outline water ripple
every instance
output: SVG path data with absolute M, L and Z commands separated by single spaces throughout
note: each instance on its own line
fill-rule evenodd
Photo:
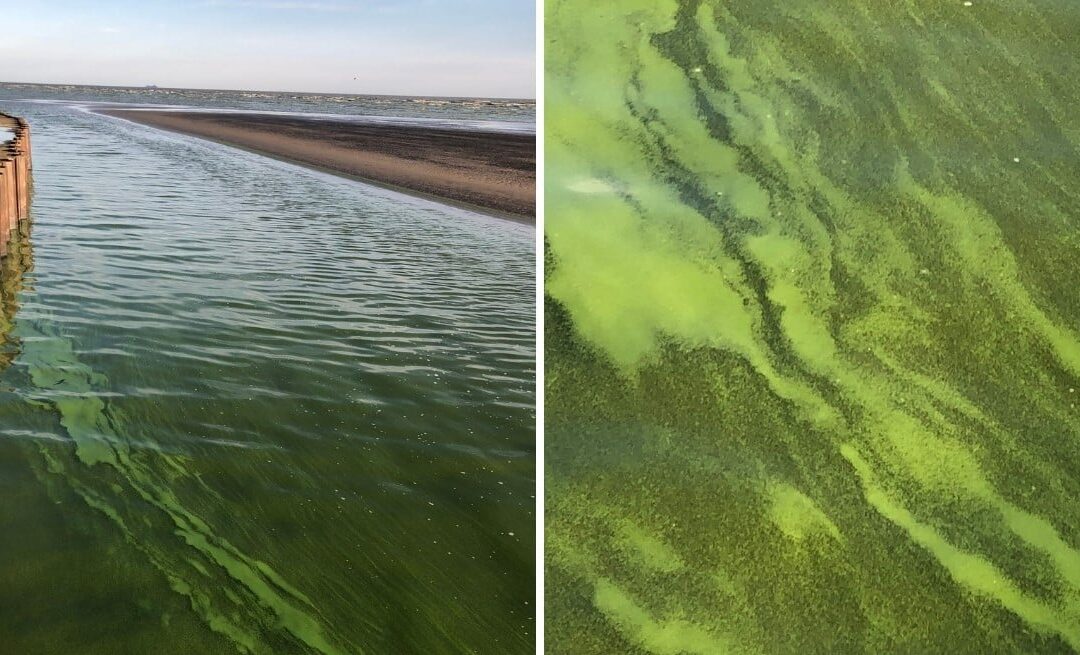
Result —
M 5 278 L 5 310 L 14 323 L 15 365 L 3 372 L 4 449 L 0 473 L 35 480 L 2 505 L 13 526 L 78 525 L 80 550 L 73 556 L 56 530 L 30 530 L 27 537 L 55 580 L 70 581 L 63 605 L 47 593 L 29 596 L 26 608 L 71 624 L 109 626 L 104 651 L 142 651 L 140 634 L 169 634 L 155 641 L 156 652 L 433 652 L 531 649 L 533 578 L 534 329 L 533 230 L 207 143 L 56 105 L 18 105 L 35 128 L 33 223 L 23 268 Z M 0 617 L 0 633 L 35 644 L 43 638 L 12 617 Z M 62 613 L 107 592 L 115 600 L 95 612 Z M 90 569 L 108 572 L 93 587 L 76 581 Z

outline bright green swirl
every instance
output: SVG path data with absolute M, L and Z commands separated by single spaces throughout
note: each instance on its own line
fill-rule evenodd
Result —
M 27 399 L 58 411 L 60 422 L 75 445 L 73 457 L 53 449 L 41 448 L 48 477 L 66 484 L 91 507 L 110 519 L 130 544 L 164 575 L 173 591 L 187 597 L 194 612 L 213 630 L 231 641 L 239 652 L 255 654 L 289 652 L 331 655 L 362 651 L 356 644 L 344 650 L 327 631 L 313 602 L 261 561 L 249 557 L 215 533 L 214 528 L 184 506 L 174 489 L 198 485 L 203 497 L 214 499 L 217 495 L 188 470 L 183 457 L 163 451 L 151 441 L 132 438 L 121 416 L 104 401 L 100 393 L 107 381 L 78 360 L 70 341 L 61 335 L 47 318 L 18 318 L 13 333 L 20 343 L 19 363 L 27 368 L 34 386 Z M 174 539 L 161 539 L 171 531 Z
M 548 637 L 552 653 L 1080 652 L 1080 312 L 1080 80 L 1079 6 L 1040 2 L 655 2 L 590 3 L 569 0 L 547 4 L 546 306 L 548 494 Z

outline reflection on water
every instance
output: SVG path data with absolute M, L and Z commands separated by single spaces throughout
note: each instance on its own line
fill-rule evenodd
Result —
M 0 261 L 0 371 L 7 369 L 18 354 L 18 340 L 13 337 L 12 333 L 20 295 L 23 291 L 26 275 L 33 272 L 33 254 L 30 234 L 32 226 L 29 220 L 18 221 L 11 234 L 8 244 L 9 252 Z
M 341 180 L 226 148 L 60 107 L 21 105 L 35 130 L 34 267 L 26 238 L 5 262 L 4 297 L 7 368 L 0 376 L 0 634 L 12 652 L 59 653 L 205 653 L 524 652 L 531 650 L 533 570 L 533 299 L 532 230 Z

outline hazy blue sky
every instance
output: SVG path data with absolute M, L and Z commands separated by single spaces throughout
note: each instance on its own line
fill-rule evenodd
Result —
M 535 3 L 531 0 L 326 0 L 322 1 L 228 0 L 157 1 L 101 0 L 93 2 L 58 0 L 19 3 L 16 9 L 4 11 L 0 44 L 0 81 L 128 85 L 363 93 L 535 97 Z

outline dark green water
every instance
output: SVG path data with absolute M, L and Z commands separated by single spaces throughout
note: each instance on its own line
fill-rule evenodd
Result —
M 533 230 L 382 191 L 227 148 L 57 106 L 1 103 L 3 110 L 27 117 L 34 129 L 34 220 L 3 268 L 0 379 L 0 653 L 521 653 L 532 651 L 534 568 L 534 318 Z
M 1080 649 L 1080 104 L 1080 3 L 1061 1 L 631 1 L 616 3 L 553 0 L 547 4 L 546 425 L 546 640 L 550 653 L 1069 653 Z

